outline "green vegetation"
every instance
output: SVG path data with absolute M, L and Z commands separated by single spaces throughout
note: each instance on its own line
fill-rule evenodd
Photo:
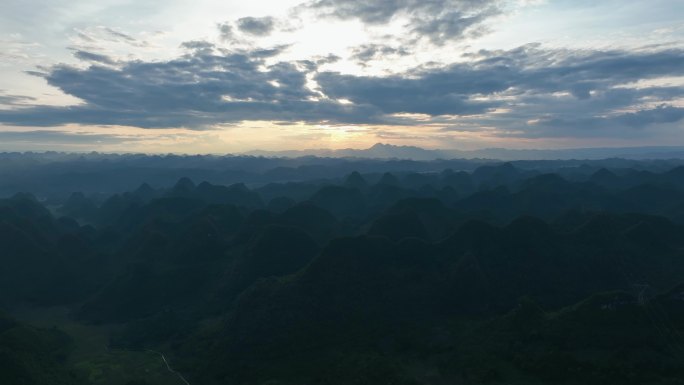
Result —
M 684 221 L 684 185 L 677 170 L 660 173 L 622 171 L 619 175 L 599 170 L 578 181 L 503 165 L 483 167 L 472 173 L 350 175 L 346 180 L 328 181 L 312 188 L 308 183 L 273 184 L 252 190 L 243 185 L 219 186 L 182 179 L 170 189 L 154 189 L 148 185 L 98 202 L 82 193 L 65 201 L 61 211 L 77 218 L 56 218 L 35 198 L 25 193 L 0 201 L 0 302 L 12 317 L 0 315 L 0 385 L 185 385 L 187 380 L 191 385 L 358 384 L 430 385 L 437 384 L 684 384 Z

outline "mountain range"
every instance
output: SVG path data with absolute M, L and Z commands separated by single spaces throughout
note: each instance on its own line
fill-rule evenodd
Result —
M 159 385 L 390 384 L 423 385 L 446 384 L 683 384 L 684 360 L 684 166 L 668 161 L 605 160 L 586 163 L 486 162 L 471 170 L 411 171 L 353 171 L 339 178 L 324 165 L 317 166 L 332 175 L 328 178 L 279 181 L 250 186 L 243 183 L 223 184 L 202 181 L 203 173 L 189 174 L 167 185 L 143 183 L 132 189 L 110 193 L 79 191 L 43 202 L 27 192 L 0 199 L 0 380 L 3 385 Z M 122 157 L 133 174 L 137 162 L 156 162 L 160 159 Z M 393 163 L 378 160 L 374 167 Z
M 269 151 L 257 150 L 246 152 L 245 155 L 250 155 L 272 157 L 284 157 L 293 158 L 306 156 L 362 158 L 375 159 L 404 159 L 421 160 L 452 159 L 489 159 L 509 161 L 514 160 L 532 160 L 604 159 L 609 158 L 640 159 L 659 159 L 680 158 L 684 157 L 684 146 L 625 147 L 556 149 L 539 150 L 535 149 L 522 149 L 488 148 L 473 150 L 436 149 L 426 149 L 414 146 L 399 146 L 388 144 L 378 143 L 367 149 L 341 149 L 337 150 L 325 149 L 292 150 L 286 151 Z

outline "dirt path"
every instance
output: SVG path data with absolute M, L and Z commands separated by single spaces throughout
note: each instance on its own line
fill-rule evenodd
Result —
M 190 385 L 190 384 L 182 375 L 182 374 L 172 368 L 168 362 L 164 354 L 160 352 L 152 350 L 147 350 L 149 351 L 159 355 L 162 359 L 168 371 L 179 377 L 186 385 Z

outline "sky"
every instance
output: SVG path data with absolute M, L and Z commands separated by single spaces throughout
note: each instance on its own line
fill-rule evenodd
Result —
M 614 147 L 684 145 L 684 0 L 617 1 L 555 0 L 220 0 L 167 1 L 145 0 L 0 0 L 0 151 L 76 151 L 227 154 L 258 150 L 366 148 L 377 142 L 445 149 Z

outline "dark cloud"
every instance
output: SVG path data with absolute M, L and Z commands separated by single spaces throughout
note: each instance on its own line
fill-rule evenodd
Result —
M 432 19 L 416 22 L 412 32 L 419 36 L 427 37 L 433 43 L 437 45 L 441 45 L 450 40 L 462 38 L 468 36 L 476 37 L 483 34 L 488 30 L 481 26 L 486 20 L 499 14 L 500 10 L 496 8 L 488 8 L 474 14 L 470 14 L 457 11 L 444 13 L 439 17 Z M 469 36 L 468 30 L 472 32 Z
M 212 53 L 215 48 L 214 44 L 205 41 L 199 40 L 190 41 L 182 42 L 180 46 L 185 49 L 199 51 L 204 51 L 207 53 Z
M 568 137 L 613 137 L 628 138 L 649 137 L 652 133 L 644 128 L 654 125 L 676 123 L 684 119 L 684 108 L 667 105 L 661 105 L 657 107 L 626 113 L 617 113 L 606 116 L 549 117 L 540 119 L 503 135 L 508 136 L 531 138 Z
M 307 87 L 307 74 L 316 69 L 316 63 L 310 61 L 282 62 L 266 66 L 265 60 L 281 52 L 287 47 L 228 52 L 216 49 L 213 45 L 200 42 L 188 42 L 183 45 L 191 51 L 176 60 L 161 62 L 130 61 L 121 63 L 117 68 L 98 66 L 81 68 L 65 65 L 54 66 L 45 73 L 33 73 L 45 78 L 48 83 L 84 101 L 83 105 L 67 107 L 40 106 L 11 110 L 0 110 L 0 122 L 23 125 L 50 126 L 71 123 L 102 125 L 126 125 L 153 128 L 177 127 L 202 128 L 213 124 L 237 122 L 245 120 L 304 121 L 328 121 L 356 123 L 378 121 L 377 110 L 371 106 L 347 106 L 331 100 L 315 100 L 321 96 Z
M 521 83 L 538 91 L 554 92 L 559 91 L 569 91 L 578 98 L 589 98 L 591 91 L 608 89 L 609 87 L 645 79 L 650 79 L 665 76 L 677 76 L 681 74 L 680 65 L 684 59 L 684 49 L 673 49 L 657 51 L 598 51 L 542 50 L 532 46 L 514 50 L 511 55 L 498 53 L 481 61 L 491 67 L 520 67 L 519 76 Z
M 368 24 L 386 24 L 398 15 L 407 14 L 411 16 L 428 15 L 440 15 L 456 11 L 465 12 L 474 12 L 496 6 L 501 2 L 494 0 L 315 0 L 308 3 L 305 7 L 317 10 L 326 15 L 344 19 L 357 18 Z
M 85 51 L 78 50 L 73 53 L 75 57 L 81 60 L 105 64 L 112 65 L 117 62 L 108 56 Z
M 574 95 L 574 99 L 590 99 L 592 93 L 610 92 L 615 86 L 640 80 L 681 74 L 680 63 L 684 62 L 684 50 L 671 50 L 651 52 L 597 51 L 593 52 L 556 50 L 544 50 L 531 46 L 510 51 L 494 53 L 482 53 L 478 60 L 454 64 L 447 67 L 413 71 L 405 74 L 382 77 L 364 77 L 328 72 L 320 73 L 316 78 L 325 94 L 333 98 L 350 100 L 356 103 L 367 103 L 378 107 L 385 113 L 422 113 L 430 115 L 466 115 L 486 112 L 489 108 L 509 106 L 517 101 L 542 95 L 537 104 L 543 107 L 550 94 L 566 92 Z M 504 92 L 514 100 L 504 101 L 496 98 Z M 683 92 L 680 88 L 670 89 L 670 94 Z M 644 91 L 625 89 L 624 93 Z
M 0 110 L 0 122 L 17 125 L 50 126 L 71 123 L 102 125 L 124 125 L 155 128 L 172 127 L 202 128 L 216 124 L 255 120 L 341 124 L 383 124 L 409 125 L 418 123 L 410 114 L 426 114 L 430 123 L 444 125 L 447 130 L 473 130 L 484 126 L 504 135 L 531 136 L 576 136 L 619 135 L 620 130 L 637 130 L 644 127 L 678 124 L 682 119 L 682 110 L 673 103 L 684 98 L 684 86 L 628 86 L 640 81 L 681 75 L 684 49 L 669 49 L 593 51 L 551 50 L 532 45 L 506 51 L 481 51 L 468 56 L 468 60 L 441 67 L 423 67 L 391 76 L 362 76 L 321 71 L 318 67 L 329 59 L 318 59 L 271 63 L 286 47 L 227 51 L 205 42 L 186 42 L 187 54 L 174 60 L 154 62 L 134 61 L 118 62 L 116 68 L 94 65 L 86 68 L 58 65 L 36 74 L 64 92 L 82 100 L 85 104 L 69 107 L 39 106 Z M 316 91 L 308 88 L 312 77 L 318 84 Z
M 536 94 L 528 93 L 516 96 L 515 100 L 509 102 L 504 107 L 510 109 L 506 112 L 481 116 L 471 119 L 455 119 L 435 118 L 435 122 L 440 121 L 445 124 L 444 131 L 482 131 L 483 127 L 499 136 L 534 138 L 559 137 L 568 138 L 589 137 L 612 138 L 646 138 L 654 136 L 654 130 L 671 130 L 682 121 L 682 108 L 673 106 L 671 102 L 684 97 L 684 87 L 655 87 L 629 88 L 616 87 L 601 91 L 593 91 L 588 100 L 568 94 Z M 656 108 L 643 105 L 657 100 L 661 105 Z
M 224 41 L 229 41 L 233 39 L 234 37 L 234 32 L 232 24 L 228 23 L 229 22 L 225 22 L 217 25 L 218 31 L 219 29 L 220 39 Z
M 237 26 L 240 31 L 244 33 L 256 36 L 268 36 L 274 31 L 276 22 L 273 17 L 245 17 L 237 20 Z
M 675 107 L 663 104 L 654 109 L 644 110 L 634 112 L 621 115 L 614 119 L 625 125 L 635 127 L 643 127 L 651 124 L 672 123 L 678 122 L 684 118 L 684 108 Z
M 372 60 L 385 58 L 389 56 L 406 56 L 411 53 L 406 49 L 401 47 L 396 47 L 380 44 L 365 44 L 360 46 L 353 48 L 351 57 L 350 58 L 359 62 L 362 64 Z
M 346 99 L 358 104 L 375 106 L 386 114 L 401 113 L 419 113 L 431 115 L 440 115 L 451 114 L 466 115 L 486 112 L 490 108 L 494 107 L 499 103 L 485 102 L 475 102 L 470 100 L 470 93 L 477 92 L 492 92 L 505 89 L 505 84 L 494 84 L 483 78 L 480 83 L 475 79 L 451 78 L 445 74 L 429 74 L 420 78 L 408 78 L 401 76 L 381 77 L 363 77 L 327 72 L 318 75 L 316 79 L 326 95 L 336 99 Z
M 429 39 L 433 44 L 441 45 L 448 41 L 461 39 L 467 36 L 467 30 L 480 25 L 488 19 L 502 12 L 501 1 L 495 0 L 315 0 L 306 4 L 304 8 L 313 10 L 324 16 L 342 19 L 358 19 L 367 24 L 374 25 L 386 24 L 398 17 L 406 17 L 410 21 L 407 26 L 408 31 L 419 38 L 423 37 Z
M 289 45 L 280 45 L 270 48 L 254 48 L 250 50 L 244 51 L 239 51 L 247 55 L 253 57 L 251 58 L 261 59 L 274 57 L 282 53 L 290 47 Z
M 328 54 L 327 56 L 319 57 L 315 57 L 314 59 L 316 64 L 320 66 L 321 65 L 335 63 L 343 59 L 339 56 L 334 54 Z

